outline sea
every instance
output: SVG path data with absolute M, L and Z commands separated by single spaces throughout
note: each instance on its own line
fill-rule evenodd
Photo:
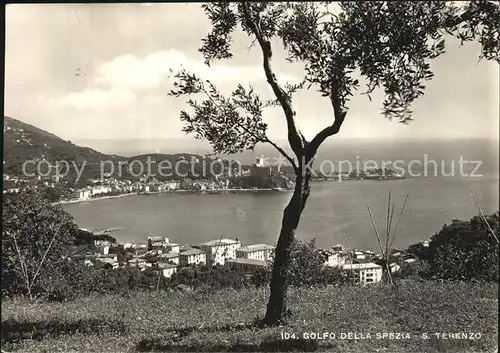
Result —
M 372 212 L 378 232 L 384 237 L 387 230 L 388 194 L 395 205 L 392 227 L 394 231 L 405 197 L 409 195 L 394 243 L 396 248 L 406 248 L 410 245 L 429 238 L 455 219 L 467 220 L 479 213 L 475 198 L 485 214 L 496 212 L 499 207 L 499 163 L 498 140 L 478 139 L 433 140 L 415 139 L 400 139 L 388 141 L 367 140 L 359 141 L 343 141 L 327 144 L 321 149 L 313 168 L 323 168 L 326 172 L 341 165 L 363 166 L 365 162 L 371 167 L 383 167 L 402 170 L 406 178 L 397 180 L 355 180 L 314 182 L 309 200 L 300 221 L 297 237 L 304 240 L 315 239 L 317 246 L 325 248 L 338 244 L 353 248 L 380 251 L 368 208 Z M 93 229 L 120 228 L 110 233 L 120 242 L 144 241 L 150 236 L 164 236 L 178 244 L 196 244 L 221 237 L 237 239 L 244 244 L 266 243 L 271 245 L 276 243 L 281 225 L 282 213 L 292 194 L 285 192 L 241 192 L 220 194 L 178 193 L 139 195 L 63 205 L 80 227 Z M 256 156 L 277 156 L 273 150 L 264 148 L 239 156 L 246 164 Z

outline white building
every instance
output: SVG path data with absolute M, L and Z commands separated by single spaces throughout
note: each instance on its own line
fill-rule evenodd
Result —
M 358 260 L 364 260 L 366 258 L 364 253 L 359 251 L 355 251 L 354 254 L 354 258 Z
M 142 258 L 133 258 L 128 261 L 128 265 L 131 267 L 145 268 L 147 264 L 146 259 Z
M 161 185 L 160 191 L 169 191 L 178 189 L 179 185 L 180 184 L 176 181 L 167 181 Z
M 344 246 L 339 244 L 336 245 L 331 247 L 331 250 L 334 252 L 343 252 L 344 250 Z
M 150 247 L 153 249 L 157 249 L 164 248 L 169 242 L 169 238 L 160 236 L 156 236 L 152 237 L 148 237 L 148 248 Z
M 177 255 L 180 251 L 180 246 L 178 244 L 174 243 L 168 243 L 165 247 L 165 251 L 168 252 L 173 253 L 177 253 Z
M 179 264 L 183 266 L 198 265 L 206 264 L 207 258 L 206 259 L 206 254 L 203 250 L 197 249 L 190 249 L 179 253 Z
M 368 284 L 379 283 L 382 279 L 382 267 L 374 263 L 363 263 L 359 264 L 347 264 L 343 265 L 343 269 L 351 272 L 356 282 L 364 286 Z
M 389 266 L 391 273 L 395 273 L 399 271 L 400 271 L 401 267 L 398 264 L 394 263 L 390 263 Z
M 322 249 L 321 254 L 324 259 L 324 265 L 327 266 L 334 267 L 343 266 L 346 262 L 346 258 L 344 254 L 330 251 Z
M 179 263 L 179 253 L 177 252 L 170 252 L 168 253 L 163 253 L 158 255 L 159 261 L 160 263 L 160 260 L 165 262 L 168 263 L 172 263 L 178 265 Z
M 236 258 L 241 258 L 257 260 L 268 261 L 274 251 L 274 247 L 269 245 L 263 244 L 253 244 L 255 245 L 250 245 L 239 248 L 236 251 Z
M 76 199 L 81 200 L 86 200 L 90 199 L 91 195 L 91 190 L 87 189 L 82 189 L 80 190 L 76 190 L 74 195 Z
M 171 278 L 172 275 L 177 272 L 177 267 L 172 265 L 161 269 L 161 272 L 163 276 L 167 278 Z
M 221 239 L 219 240 L 214 240 L 204 243 L 200 245 L 201 249 L 206 252 L 207 260 L 207 265 L 212 265 L 217 264 L 224 265 L 226 259 L 236 259 L 236 250 L 241 248 L 241 242 L 236 240 L 228 239 Z
M 97 247 L 96 245 L 96 250 L 101 254 L 106 255 L 110 254 L 109 253 L 110 246 L 108 245 L 98 245 Z
M 267 264 L 266 261 L 254 259 L 242 258 L 239 258 L 235 259 L 227 259 L 226 261 L 226 265 L 231 268 L 246 271 L 252 271 L 266 268 Z

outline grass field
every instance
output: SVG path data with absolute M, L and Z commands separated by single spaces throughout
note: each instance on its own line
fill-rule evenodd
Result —
M 65 303 L 31 303 L 22 299 L 2 300 L 2 349 L 8 352 L 114 352 L 169 351 L 209 352 L 220 351 L 293 351 L 377 352 L 493 352 L 497 348 L 498 294 L 497 284 L 410 282 L 391 288 L 381 286 L 366 288 L 353 287 L 310 289 L 292 289 L 289 293 L 290 306 L 293 313 L 290 323 L 284 327 L 257 329 L 254 324 L 256 319 L 263 316 L 268 294 L 267 289 L 224 290 L 212 293 L 192 292 L 148 292 L 85 298 Z M 476 333 L 476 339 L 438 339 L 433 335 L 437 333 Z M 335 338 L 304 340 L 304 334 L 334 332 Z M 378 339 L 377 333 L 409 333 L 412 338 Z M 283 334 L 294 335 L 296 339 L 282 339 Z M 342 339 L 341 333 L 357 335 Z M 429 334 L 429 339 L 421 338 L 424 333 Z

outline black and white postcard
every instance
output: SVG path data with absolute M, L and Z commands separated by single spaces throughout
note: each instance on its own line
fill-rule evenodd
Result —
M 334 352 L 343 353 L 498 352 L 500 9 L 498 1 L 467 1 L 251 2 L 6 4 L 3 161 L 1 352 Z

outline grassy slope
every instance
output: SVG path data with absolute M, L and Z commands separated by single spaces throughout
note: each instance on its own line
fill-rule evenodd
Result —
M 319 350 L 343 352 L 492 352 L 496 347 L 498 290 L 497 285 L 452 284 L 423 282 L 419 283 L 407 283 L 391 290 L 383 287 L 363 288 L 339 288 L 304 290 L 291 290 L 289 296 L 294 316 L 291 324 L 287 327 L 259 330 L 251 326 L 257 316 L 263 316 L 268 290 L 249 289 L 240 292 L 229 290 L 209 294 L 168 292 L 135 293 L 127 297 L 119 296 L 90 297 L 67 303 L 48 303 L 30 304 L 22 300 L 3 300 L 2 305 L 2 340 L 12 340 L 13 335 L 24 335 L 22 342 L 4 347 L 9 351 L 20 349 L 24 352 L 67 352 L 74 351 L 97 352 L 119 352 L 148 350 L 169 351 L 285 351 L 295 347 L 300 350 Z M 436 332 L 481 332 L 481 340 L 425 340 L 414 338 L 407 340 L 376 340 L 375 332 L 406 332 L 417 335 Z M 372 339 L 352 340 L 281 341 L 281 332 L 295 333 L 299 336 L 306 332 L 347 332 L 372 333 Z M 9 325 L 14 333 L 8 333 L 6 329 Z

